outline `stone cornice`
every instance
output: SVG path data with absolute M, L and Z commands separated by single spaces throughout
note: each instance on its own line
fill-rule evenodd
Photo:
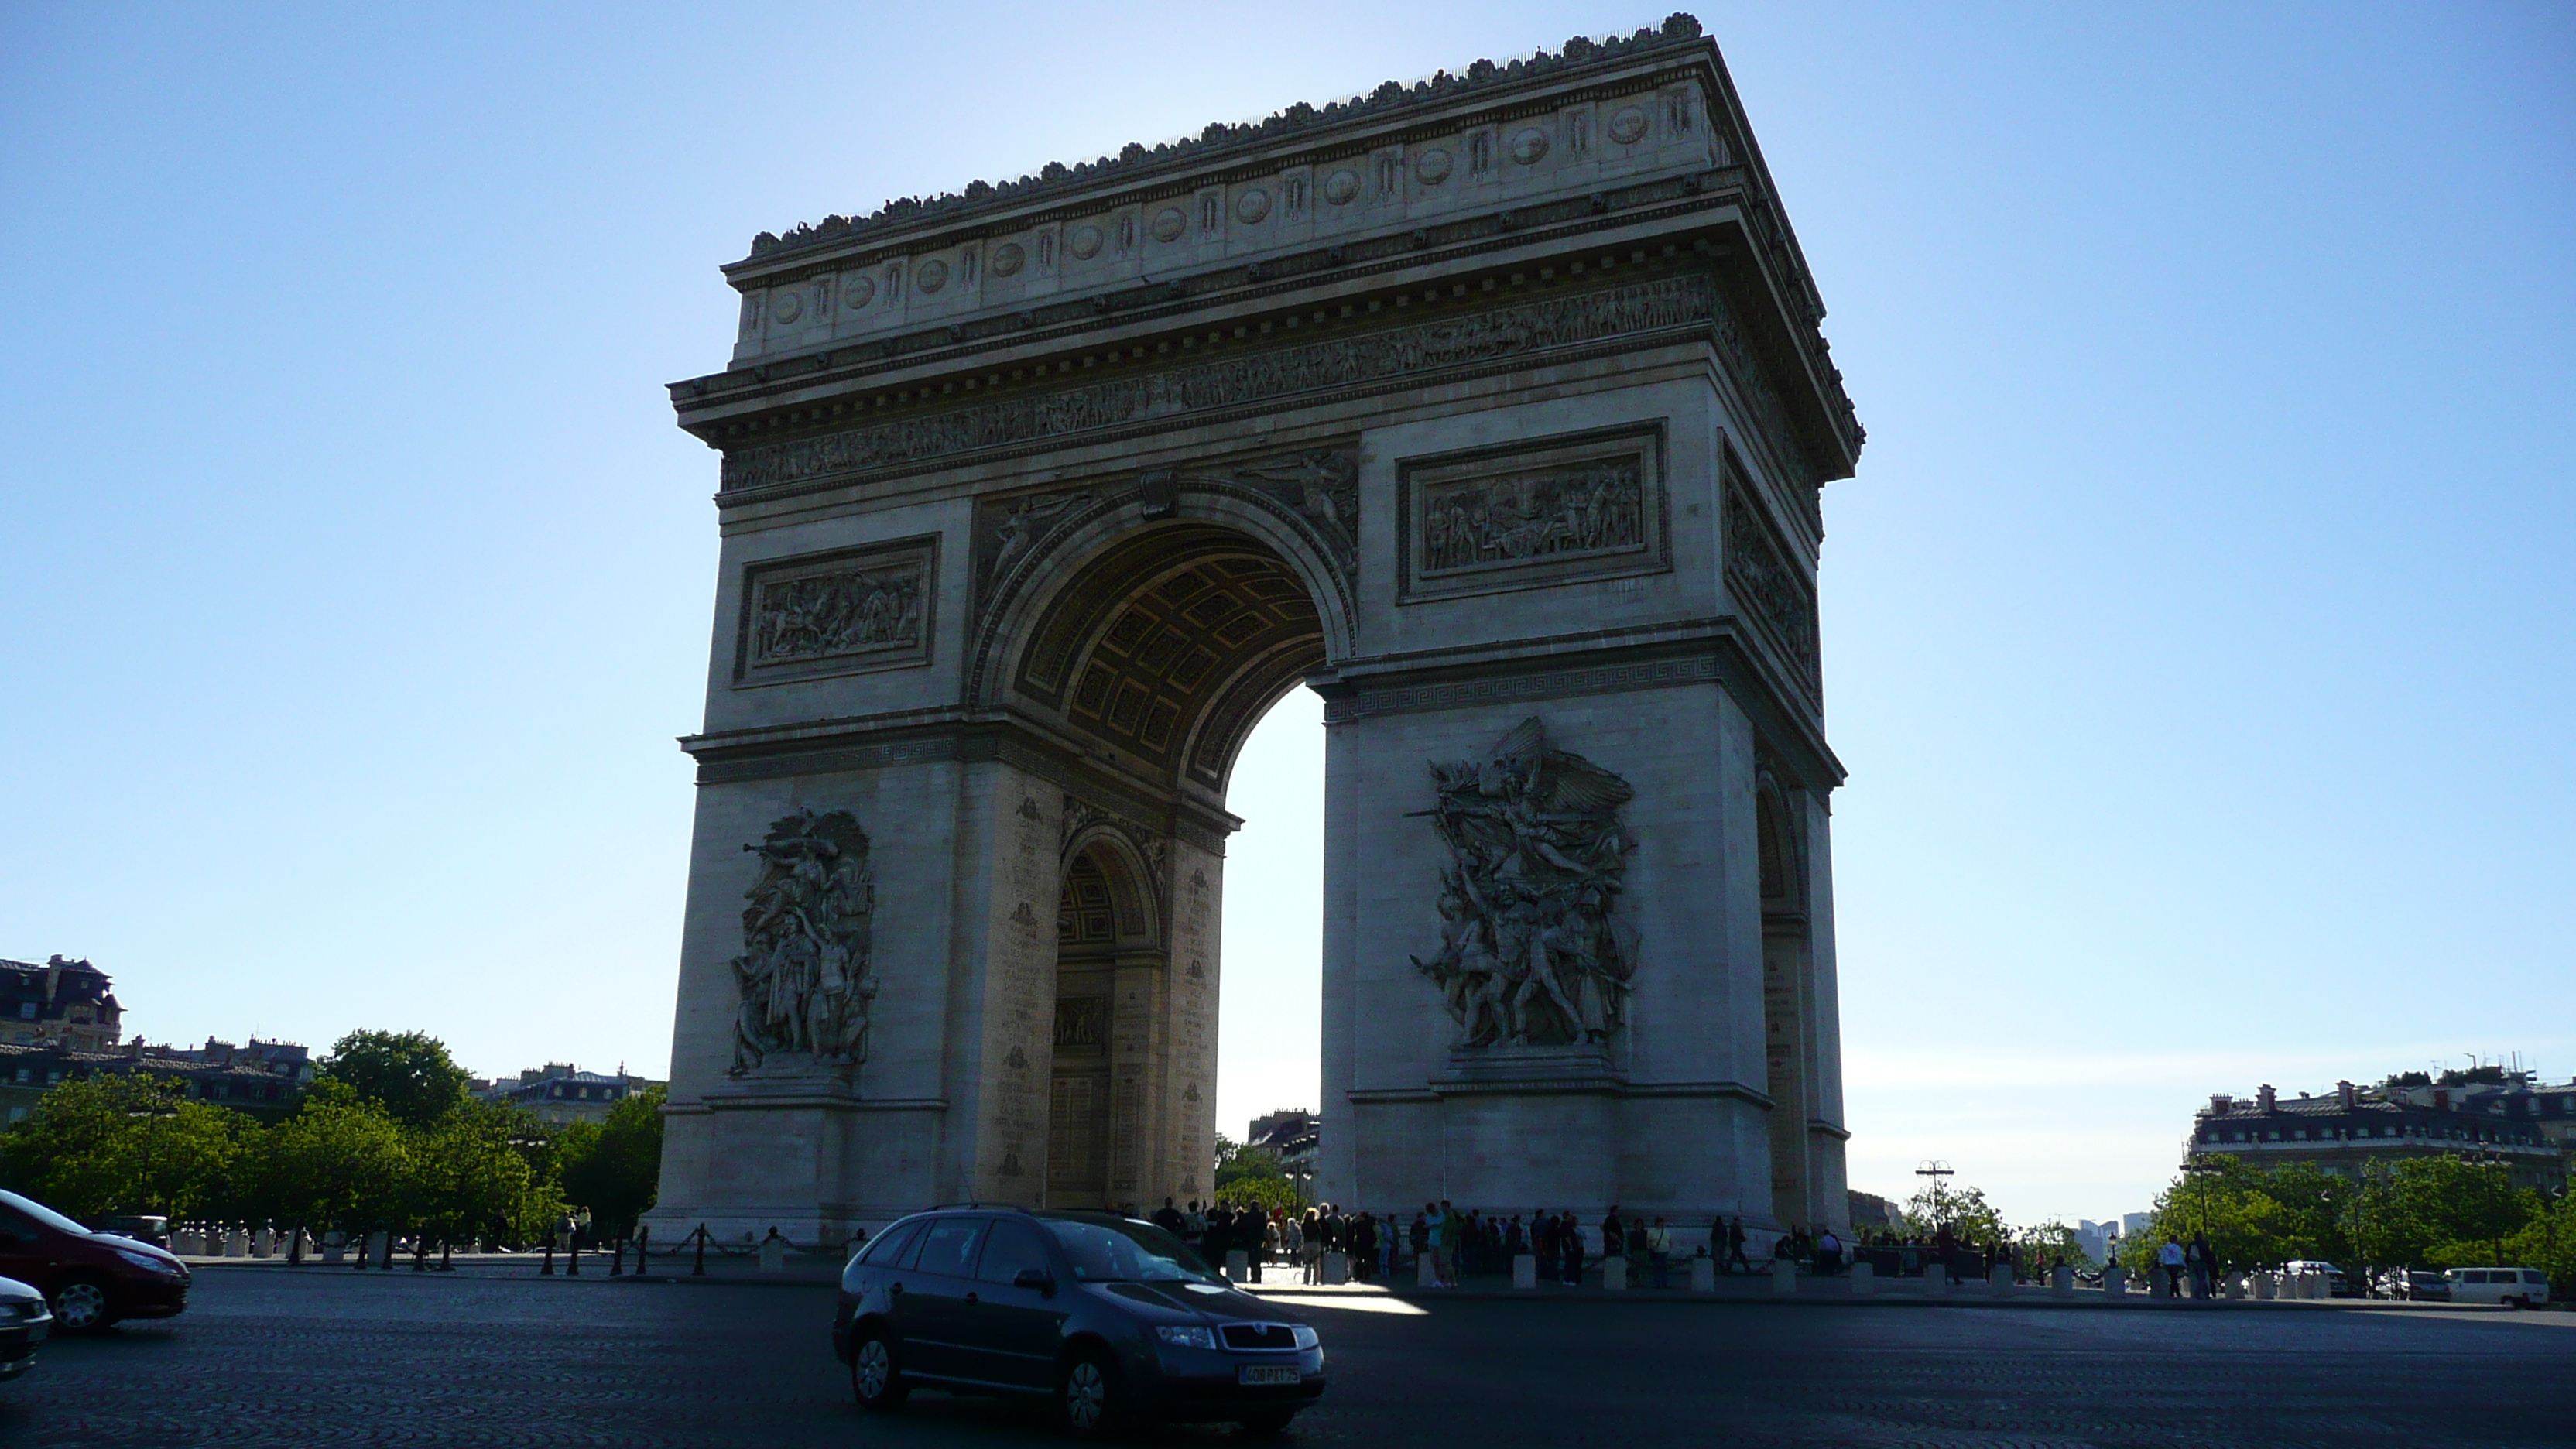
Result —
M 1403 123 L 1467 97 L 1498 104 L 1537 87 L 1557 88 L 1613 75 L 1645 58 L 1666 62 L 1717 56 L 1695 17 L 1676 12 L 1658 29 L 1600 41 L 1577 35 L 1558 50 L 1508 62 L 1476 61 L 1462 76 L 1441 72 L 1410 87 L 1393 80 L 1346 102 L 1292 105 L 1255 124 L 1212 123 L 1197 136 L 1155 146 L 1131 143 L 1117 156 L 1069 166 L 1052 162 L 1037 174 L 998 184 L 977 181 L 960 193 L 890 201 L 875 213 L 856 217 L 835 215 L 780 235 L 764 232 L 755 237 L 748 257 L 725 268 L 729 275 L 842 254 L 854 246 L 910 245 L 1036 208 L 1097 204 L 1104 194 L 1194 184 L 1207 173 L 1250 159 L 1269 157 L 1284 140 L 1311 150 L 1328 147 L 1354 133 Z

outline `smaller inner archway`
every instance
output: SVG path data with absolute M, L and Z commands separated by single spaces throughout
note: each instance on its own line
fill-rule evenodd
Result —
M 1057 922 L 1057 961 L 1049 1103 L 1046 1207 L 1093 1209 L 1124 1202 L 1119 1186 L 1134 1180 L 1155 1126 L 1146 1099 L 1150 1062 L 1141 1049 L 1150 1038 L 1148 1023 L 1161 995 L 1162 964 L 1146 881 L 1127 851 L 1105 838 L 1076 845 L 1063 870 Z

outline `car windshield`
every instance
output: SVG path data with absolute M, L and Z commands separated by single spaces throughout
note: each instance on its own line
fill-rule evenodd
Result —
M 46 1226 L 62 1232 L 85 1235 L 90 1231 L 86 1227 L 70 1218 L 32 1200 L 12 1192 L 0 1189 L 0 1203 Z
M 1222 1282 L 1197 1254 L 1179 1239 L 1161 1228 L 1139 1221 L 1098 1222 L 1067 1219 L 1045 1219 L 1045 1225 L 1067 1252 L 1078 1280 L 1096 1282 Z

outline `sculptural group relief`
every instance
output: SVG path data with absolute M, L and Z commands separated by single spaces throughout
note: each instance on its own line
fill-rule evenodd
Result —
M 1399 462 L 1399 516 L 1406 534 L 1400 597 L 1409 600 L 1668 568 L 1662 428 L 1660 424 Z
M 735 673 L 736 683 L 753 683 L 927 660 L 936 545 L 929 539 L 915 539 L 895 544 L 756 564 L 747 572 Z
M 1801 687 L 1814 703 L 1820 686 L 1814 594 L 1802 571 L 1790 564 L 1786 551 L 1739 472 L 1728 468 L 1724 505 L 1725 577 L 1729 593 L 1780 650 Z
M 1438 988 L 1455 1027 L 1455 1047 L 1600 1045 L 1622 1027 L 1639 948 L 1636 933 L 1616 914 L 1633 845 L 1619 813 L 1635 793 L 1621 777 L 1577 755 L 1552 747 L 1542 721 L 1533 715 L 1500 739 L 1483 758 L 1430 765 L 1435 807 L 1414 814 L 1429 818 L 1451 857 L 1440 878 L 1441 947 L 1431 959 L 1413 958 L 1416 968 Z
M 761 842 L 743 846 L 762 861 L 742 916 L 744 951 L 730 962 L 738 999 L 731 1074 L 741 1076 L 784 1057 L 808 1066 L 848 1071 L 867 1059 L 870 1010 L 881 986 L 871 969 L 871 928 L 875 902 L 867 836 L 849 811 L 816 812 L 809 808 L 774 822 Z

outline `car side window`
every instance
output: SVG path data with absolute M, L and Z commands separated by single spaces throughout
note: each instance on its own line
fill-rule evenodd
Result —
M 922 1273 L 963 1278 L 969 1276 L 986 1223 L 969 1217 L 934 1221 L 925 1232 L 917 1268 Z
M 1028 1223 L 1004 1220 L 994 1223 L 986 1239 L 977 1273 L 978 1278 L 989 1283 L 1008 1284 L 1014 1282 L 1021 1270 L 1034 1268 L 1052 1275 L 1051 1262 L 1037 1230 Z
M 880 1235 L 862 1254 L 862 1262 L 868 1266 L 878 1268 L 899 1267 L 904 1257 L 920 1234 L 920 1223 L 910 1223 Z

